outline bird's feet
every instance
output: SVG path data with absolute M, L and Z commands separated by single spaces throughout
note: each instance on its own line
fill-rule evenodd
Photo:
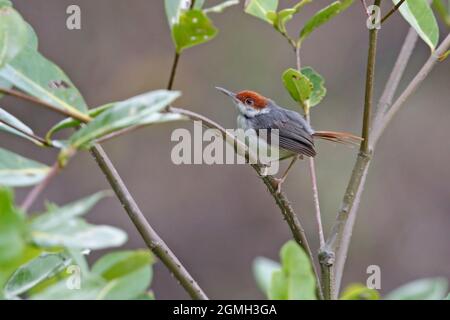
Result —
M 275 178 L 274 176 L 273 180 L 272 185 L 274 189 L 275 189 L 277 193 L 281 193 L 281 187 L 285 180 L 285 178 Z

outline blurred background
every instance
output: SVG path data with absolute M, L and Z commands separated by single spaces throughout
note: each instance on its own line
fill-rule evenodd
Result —
M 251 266 L 256 255 L 278 260 L 278 249 L 291 237 L 290 232 L 272 198 L 251 167 L 240 165 L 173 165 L 169 156 L 175 143 L 170 142 L 171 131 L 181 126 L 192 130 L 192 123 L 173 123 L 144 129 L 104 144 L 106 149 L 147 218 L 212 299 L 244 299 L 263 298 L 252 277 Z M 450 149 L 448 134 L 450 116 L 450 63 L 439 64 L 394 120 L 379 143 L 367 182 L 354 232 L 344 277 L 344 284 L 367 281 L 366 267 L 373 264 L 380 266 L 382 294 L 412 279 L 431 276 L 450 277 L 450 216 L 449 169 Z M 62 67 L 78 87 L 91 107 L 126 98 L 147 91 L 166 87 L 174 51 L 162 1 L 135 0 L 129 1 L 107 0 L 13 0 L 14 5 L 32 25 L 39 36 L 41 52 Z M 243 13 L 243 0 L 240 5 L 210 16 L 220 33 L 213 41 L 183 52 L 174 87 L 184 93 L 175 105 L 202 113 L 228 128 L 235 128 L 236 113 L 230 102 L 213 88 L 218 85 L 234 90 L 245 89 L 255 90 L 275 100 L 281 105 L 296 109 L 281 82 L 281 74 L 286 68 L 295 66 L 295 55 L 284 39 L 267 24 Z M 350 9 L 318 30 L 303 44 L 302 63 L 313 67 L 325 77 L 328 94 L 321 104 L 312 110 L 313 127 L 324 130 L 344 130 L 359 134 L 363 106 L 365 69 L 368 38 L 364 13 L 359 2 L 355 3 Z M 357 150 L 319 141 L 317 161 L 318 179 L 324 226 L 327 234 L 333 223 L 353 166 Z M 44 194 L 45 198 L 62 205 L 110 186 L 88 153 L 80 153 Z M 306 229 L 314 251 L 319 248 L 307 162 L 297 163 L 284 188 Z M 380 95 L 409 26 L 398 15 L 388 21 L 380 33 L 376 80 L 376 98 Z M 112 198 L 102 202 L 87 217 L 92 223 L 116 225 L 129 233 L 127 248 L 141 248 L 145 245 L 117 200 Z M 61 118 L 57 115 L 6 97 L 1 104 L 41 134 Z M 158 299 L 189 298 L 161 263 L 157 263 L 152 287 Z M 0 134 L 1 145 L 26 156 L 51 164 L 57 155 L 52 150 L 41 150 L 17 138 Z M 429 49 L 420 39 L 400 89 L 414 76 L 429 54 Z M 74 3 L 81 7 L 82 30 L 66 30 L 66 7 Z M 290 33 L 296 34 L 307 17 L 332 1 L 317 1 L 289 23 Z M 27 190 L 19 190 L 16 197 L 21 200 Z M 281 8 L 297 1 L 280 1 Z M 441 24 L 441 38 L 448 32 Z M 219 2 L 206 0 L 206 7 Z M 90 255 L 92 261 L 102 253 Z M 35 210 L 43 208 L 40 200 Z

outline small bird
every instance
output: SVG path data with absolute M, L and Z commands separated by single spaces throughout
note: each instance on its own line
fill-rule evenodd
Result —
M 282 183 L 285 181 L 289 171 L 297 159 L 304 156 L 315 157 L 316 153 L 314 139 L 318 138 L 335 142 L 353 145 L 358 145 L 362 139 L 350 133 L 329 131 L 315 131 L 305 119 L 297 112 L 280 107 L 274 101 L 263 96 L 253 91 L 246 90 L 235 93 L 220 87 L 215 88 L 231 98 L 239 113 L 237 120 L 238 127 L 245 130 L 254 129 L 258 134 L 258 130 L 265 129 L 269 131 L 272 129 L 278 129 L 280 156 L 280 160 L 294 157 L 280 180 L 276 179 L 277 183 L 276 188 L 280 193 Z

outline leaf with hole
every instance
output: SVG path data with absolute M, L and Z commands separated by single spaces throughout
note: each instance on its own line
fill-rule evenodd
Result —
M 19 187 L 28 187 L 37 184 L 43 180 L 51 169 L 47 166 L 14 153 L 4 149 L 0 148 L 0 186 Z
M 436 47 L 438 42 L 439 36 L 439 30 L 437 22 L 433 12 L 427 0 L 407 0 L 400 6 L 399 10 L 404 19 L 410 24 L 426 44 L 430 47 L 433 52 Z M 398 4 L 400 0 L 393 0 L 394 4 Z
M 218 31 L 203 11 L 199 10 L 191 10 L 182 13 L 177 24 L 175 24 L 172 29 L 172 36 L 176 49 L 177 53 L 181 53 L 185 49 L 204 43 L 212 39 L 217 35 Z
M 57 108 L 73 113 L 80 116 L 84 116 L 87 111 L 86 103 L 79 92 L 71 81 L 59 67 L 44 57 L 38 52 L 31 48 L 27 47 L 9 63 L 0 70 L 0 77 L 26 93 L 39 99 L 51 104 Z M 55 86 L 56 83 L 65 84 L 62 86 Z

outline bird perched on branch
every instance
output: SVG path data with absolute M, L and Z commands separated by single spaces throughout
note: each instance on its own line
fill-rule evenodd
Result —
M 318 138 L 338 143 L 353 145 L 357 145 L 361 142 L 362 138 L 349 133 L 329 131 L 315 131 L 305 119 L 297 112 L 280 107 L 274 101 L 263 96 L 253 91 L 246 90 L 234 93 L 223 88 L 217 87 L 215 88 L 231 98 L 239 113 L 237 119 L 238 127 L 245 130 L 254 129 L 258 134 L 258 130 L 263 129 L 270 130 L 277 129 L 279 138 L 280 160 L 292 157 L 294 157 L 281 179 L 276 179 L 277 183 L 276 189 L 280 191 L 281 185 L 285 180 L 289 171 L 297 159 L 304 156 L 315 157 L 316 153 L 314 139 Z

